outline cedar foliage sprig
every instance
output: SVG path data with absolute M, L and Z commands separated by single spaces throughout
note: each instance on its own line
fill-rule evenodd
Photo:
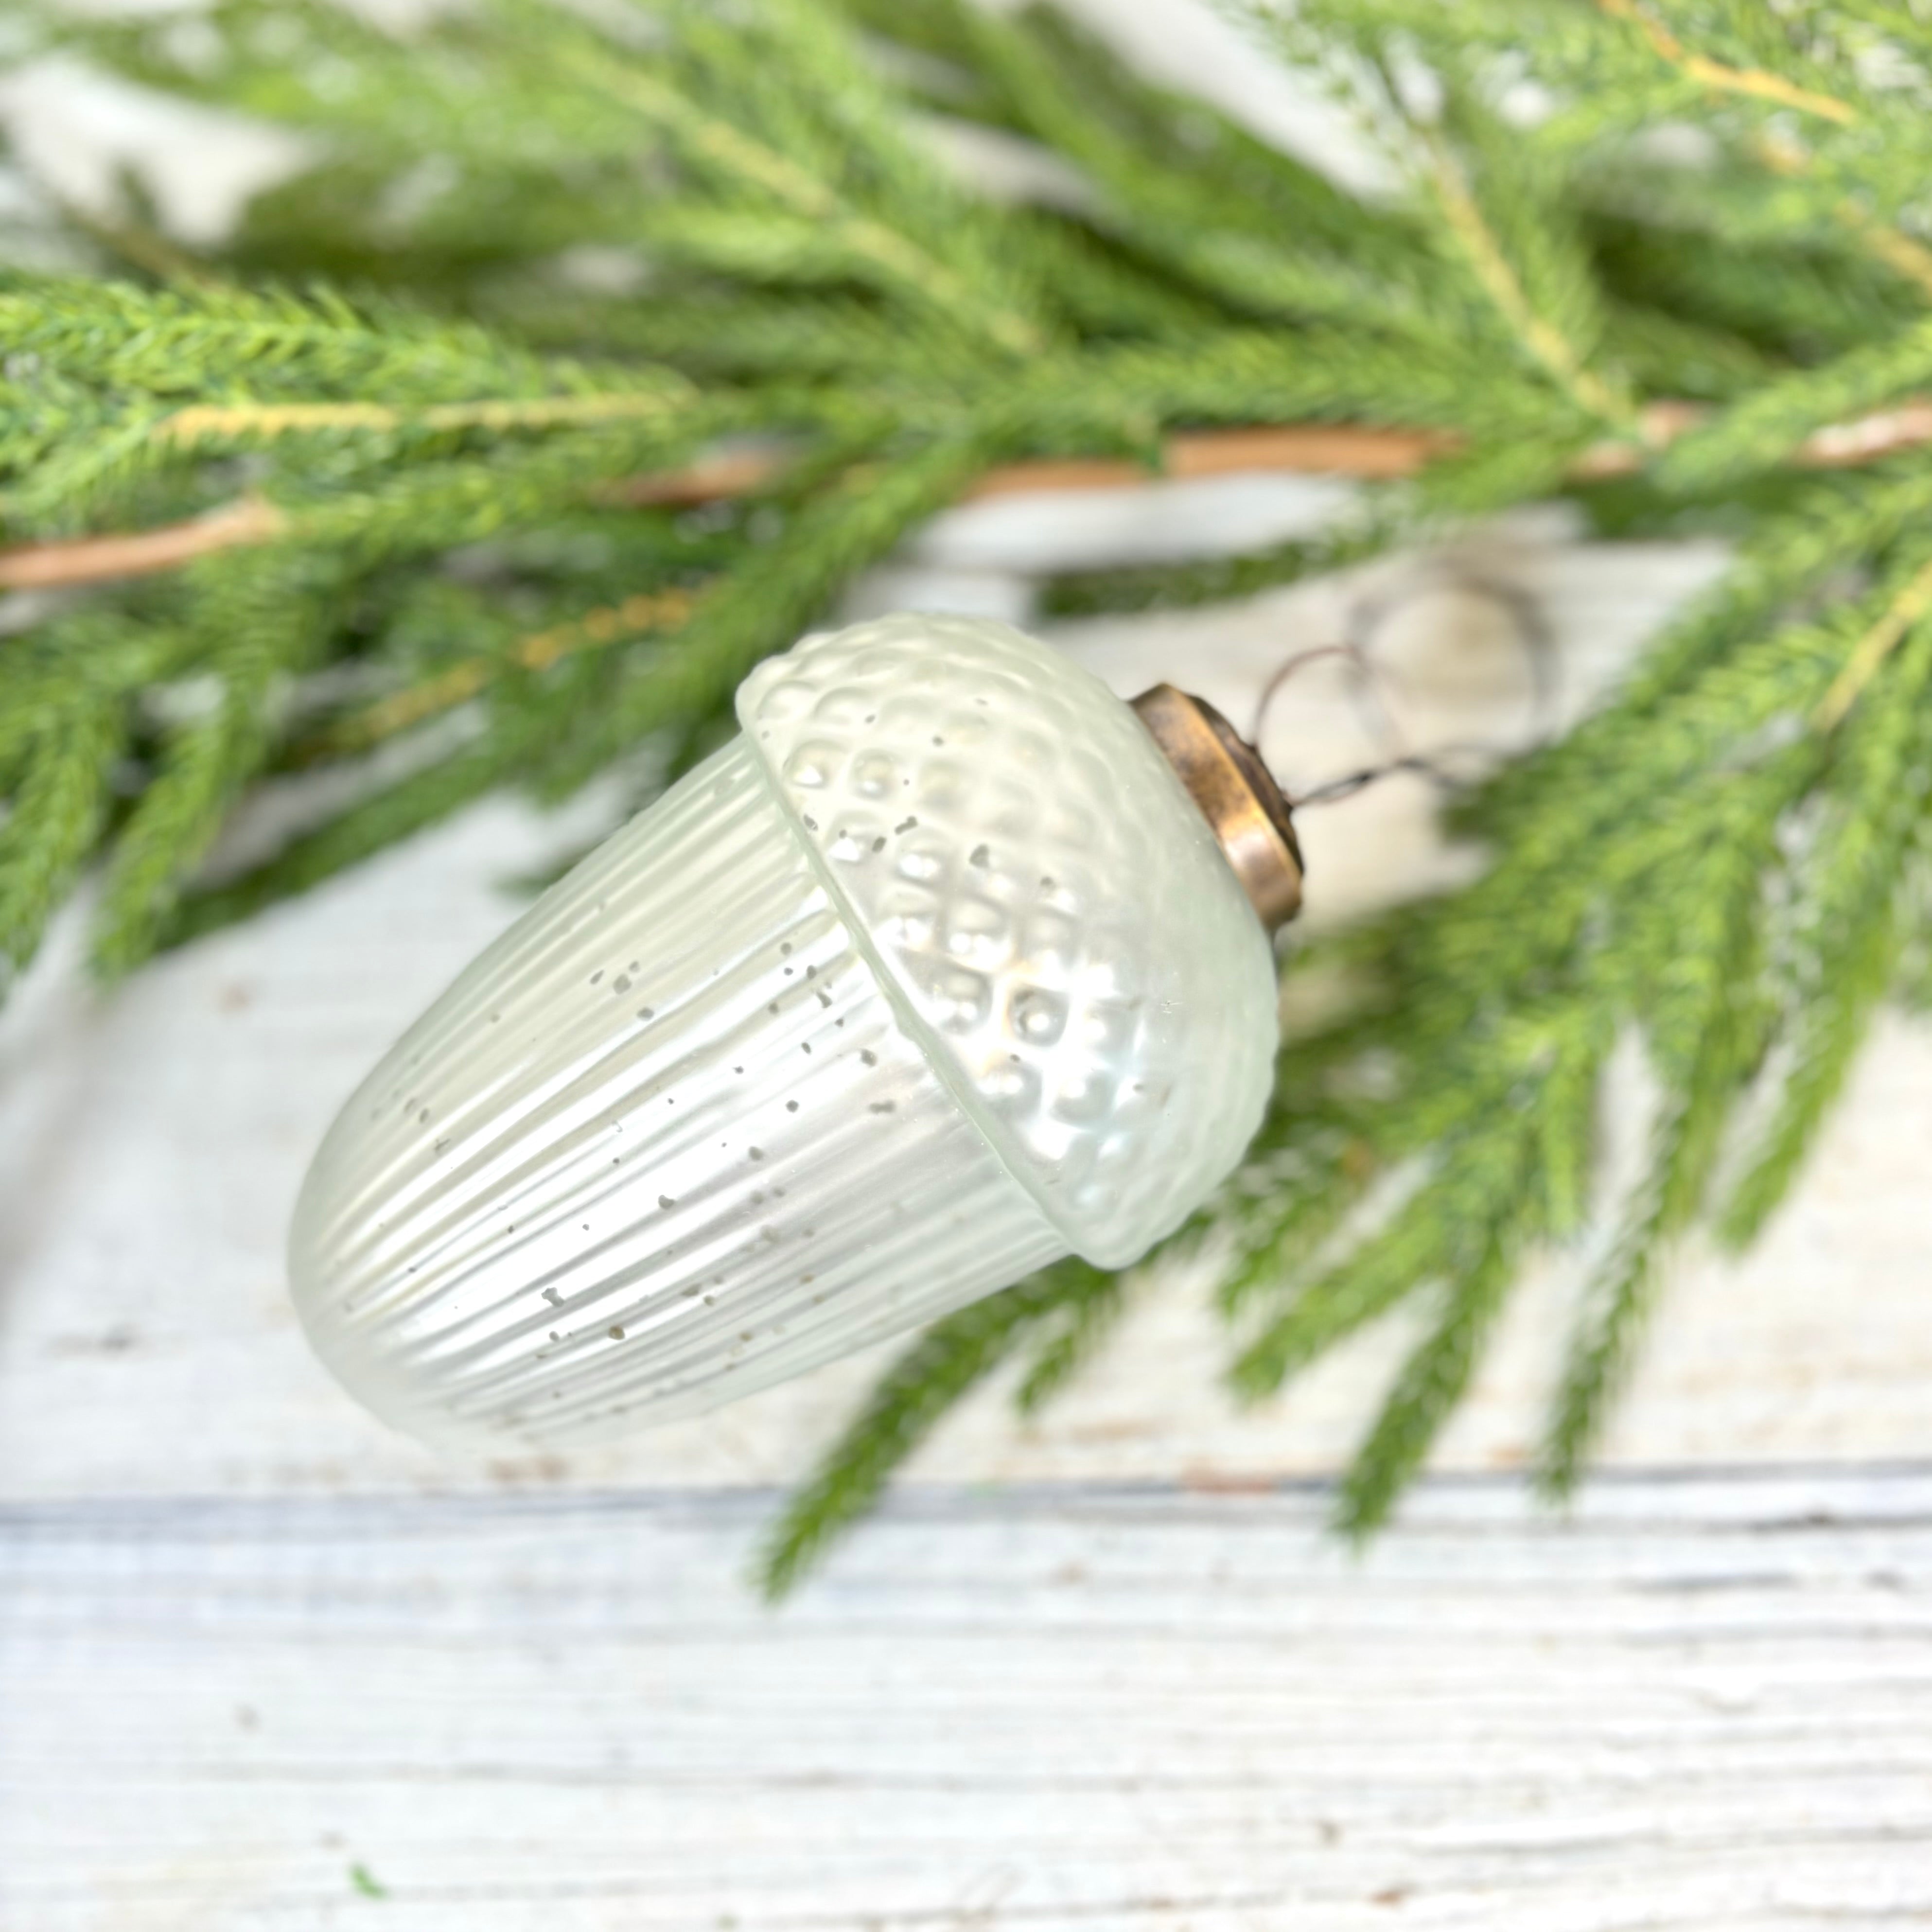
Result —
M 1312 0 L 1243 14 L 1254 40 L 1341 99 L 1387 162 L 1387 186 L 1358 195 L 1135 70 L 1048 8 L 994 14 L 958 0 L 662 0 L 634 15 L 491 0 L 396 39 L 318 0 L 220 0 L 194 27 L 16 7 L 13 57 L 58 50 L 306 134 L 310 159 L 222 242 L 190 256 L 142 220 L 46 214 L 0 290 L 0 536 L 16 547 L 168 528 L 216 531 L 188 568 L 64 599 L 0 645 L 0 956 L 17 972 L 84 871 L 101 869 L 96 955 L 109 972 L 319 880 L 506 783 L 554 796 L 650 743 L 672 767 L 710 740 L 746 668 L 822 615 L 844 582 L 992 466 L 1040 457 L 1155 457 L 1175 430 L 1324 421 L 1434 434 L 1442 454 L 1328 535 L 1214 564 L 1083 575 L 1047 586 L 1049 610 L 1142 608 L 1246 593 L 1431 534 L 1455 517 L 1559 494 L 1606 530 L 1719 532 L 1739 540 L 1734 566 L 1597 715 L 1461 802 L 1454 823 L 1493 855 L 1478 884 L 1325 941 L 1354 1004 L 1283 1048 L 1271 1112 L 1240 1172 L 1179 1238 L 1216 1271 L 1240 1394 L 1263 1398 L 1345 1336 L 1409 1307 L 1418 1336 L 1338 1495 L 1345 1528 L 1373 1529 L 1430 1453 L 1529 1253 L 1574 1246 L 1588 1275 L 1540 1463 L 1552 1492 L 1574 1483 L 1678 1238 L 1701 1220 L 1744 1241 L 1784 1197 L 1878 1002 L 1924 971 L 1932 833 L 1932 459 L 1910 446 L 1834 472 L 1806 466 L 1845 419 L 1912 404 L 1932 382 L 1932 249 L 1924 242 L 1932 32 L 1906 8 L 1686 0 Z M 775 1531 L 765 1577 L 794 1581 L 954 1400 L 1008 1364 L 1028 1406 L 1062 1387 L 1123 1310 L 1122 1280 L 1071 1261 L 934 1326 L 911 1346 Z M 938 159 L 920 128 L 938 115 L 1048 149 L 1082 184 L 1047 206 L 983 200 Z M 1645 1173 L 1624 1198 L 1604 1198 L 1596 1118 L 1606 1061 L 1636 1038 L 1658 1089 Z M 238 874 L 206 866 L 231 807 L 256 784 L 292 770 L 338 772 L 313 820 Z M 748 437 L 781 460 L 725 501 L 694 511 L 652 483 Z M 1692 125 L 1703 151 L 1686 162 L 1652 137 Z M 82 268 L 36 270 L 51 239 Z

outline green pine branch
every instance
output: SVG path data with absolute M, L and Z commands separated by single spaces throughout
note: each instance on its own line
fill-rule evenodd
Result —
M 140 202 L 79 216 L 46 194 L 38 232 L 0 235 L 1 562 L 105 557 L 92 580 L 0 635 L 0 958 L 17 975 L 82 880 L 96 874 L 95 957 L 108 973 L 322 880 L 504 785 L 553 797 L 616 765 L 676 770 L 722 730 L 746 669 L 826 615 L 851 579 L 993 466 L 1076 457 L 1158 461 L 1176 433 L 1315 422 L 1426 433 L 1436 456 L 1328 530 L 1250 556 L 1067 576 L 1042 587 L 1050 613 L 1147 609 L 1252 594 L 1533 497 L 1564 497 L 1604 530 L 1729 538 L 1735 562 L 1593 717 L 1460 801 L 1450 823 L 1490 854 L 1476 884 L 1322 943 L 1346 1002 L 1283 1046 L 1270 1112 L 1241 1168 L 1181 1236 L 1229 1325 L 1234 1396 L 1289 1401 L 1298 1371 L 1377 1322 L 1409 1324 L 1413 1344 L 1337 1493 L 1342 1527 L 1372 1530 L 1427 1460 L 1528 1257 L 1568 1251 L 1584 1280 L 1540 1469 L 1552 1492 L 1576 1482 L 1687 1235 L 1750 1239 L 1785 1198 L 1878 1007 L 1928 976 L 1932 458 L 1912 434 L 1932 386 L 1924 185 L 1932 141 L 1932 33 L 1908 7 L 1669 0 L 1320 0 L 1242 11 L 1258 58 L 1293 62 L 1380 152 L 1382 186 L 1358 194 L 1134 66 L 1048 6 L 992 12 L 962 0 L 661 0 L 638 17 L 494 0 L 397 35 L 322 0 L 217 0 L 195 30 L 21 0 L 4 59 L 59 52 L 305 136 L 308 159 L 221 241 L 184 249 Z M 942 1322 L 914 1342 L 772 1533 L 766 1582 L 796 1581 L 963 1394 L 1003 1369 L 1029 1410 L 1077 1375 L 1131 1306 L 1122 1280 L 1070 1261 Z M 1612 1048 L 1635 1039 L 1658 1093 L 1646 1172 L 1626 1198 L 1606 1198 L 1597 1117 Z M 928 141 L 934 118 L 976 124 L 1057 164 L 1042 206 L 981 196 Z M 224 868 L 222 830 L 257 790 L 298 771 L 332 775 L 286 842 L 239 872 Z M 122 581 L 113 538 L 172 532 L 186 568 Z M 758 480 L 711 502 L 689 478 L 750 442 Z

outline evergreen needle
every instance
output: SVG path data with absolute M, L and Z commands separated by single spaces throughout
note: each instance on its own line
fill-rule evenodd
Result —
M 2 63 L 61 55 L 303 135 L 298 171 L 191 255 L 134 209 L 76 219 L 56 206 L 0 274 L 0 586 L 70 598 L 0 636 L 0 961 L 17 974 L 84 874 L 99 874 L 95 953 L 107 973 L 318 881 L 506 784 L 556 796 L 655 744 L 674 771 L 715 742 L 745 671 L 832 610 L 852 578 L 973 487 L 1252 460 L 1256 439 L 1376 480 L 1363 512 L 1298 542 L 1210 562 L 1078 573 L 1046 586 L 1050 611 L 1143 609 L 1252 593 L 1540 496 L 1619 533 L 1729 538 L 1734 563 L 1591 718 L 1457 803 L 1454 821 L 1491 855 L 1477 882 L 1323 943 L 1348 998 L 1283 1048 L 1273 1108 L 1244 1166 L 1189 1232 L 1232 1334 L 1232 1382 L 1249 1400 L 1292 1400 L 1296 1372 L 1370 1324 L 1414 1318 L 1418 1337 L 1339 1491 L 1339 1522 L 1364 1534 L 1390 1515 L 1468 1385 L 1525 1256 L 1558 1244 L 1594 1256 L 1544 1444 L 1544 1485 L 1574 1484 L 1682 1238 L 1706 1216 L 1742 1241 L 1777 1210 L 1876 1010 L 1931 947 L 1932 655 L 1932 256 L 1917 234 L 1932 146 L 1932 29 L 1909 7 L 1688 5 L 1647 0 L 1312 0 L 1234 6 L 1255 50 L 1330 91 L 1385 164 L 1374 191 L 1356 193 L 1134 67 L 1050 5 L 995 10 L 963 0 L 646 0 L 642 13 L 485 0 L 394 34 L 323 0 L 221 0 L 194 22 L 16 0 Z M 773 1533 L 762 1575 L 775 1592 L 799 1579 L 959 1396 L 1007 1363 L 1023 1408 L 1044 1404 L 1102 1347 L 1130 1302 L 1120 1278 L 1070 1261 L 935 1325 L 890 1372 Z M 1605 1200 L 1596 1121 L 1606 1058 L 1621 1040 L 1648 1054 L 1659 1092 L 1645 1176 L 1627 1200 Z M 236 805 L 296 766 L 328 775 L 287 842 L 238 872 L 214 870 Z M 936 118 L 1050 158 L 1038 195 L 982 194 L 934 149 Z

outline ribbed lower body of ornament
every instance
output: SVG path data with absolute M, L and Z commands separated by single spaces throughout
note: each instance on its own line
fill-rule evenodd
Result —
M 345 1384 L 386 1420 L 433 1442 L 562 1445 L 596 1441 L 704 1410 L 964 1304 L 1065 1252 L 1066 1243 L 991 1150 L 907 1034 L 742 739 L 716 753 L 550 892 L 466 970 L 370 1076 L 330 1133 L 302 1192 L 290 1258 L 296 1304 L 315 1348 Z

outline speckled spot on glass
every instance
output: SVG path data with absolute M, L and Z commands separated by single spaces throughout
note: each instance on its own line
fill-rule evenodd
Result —
M 1264 1105 L 1274 1036 L 1270 948 L 1201 817 L 1128 707 L 1064 658 L 1000 625 L 904 616 L 809 639 L 752 674 L 738 698 L 743 732 L 580 865 L 466 970 L 375 1070 L 331 1130 L 303 1189 L 290 1249 L 296 1304 L 317 1351 L 355 1393 L 393 1424 L 434 1441 L 552 1445 L 599 1440 L 706 1408 L 962 1306 L 1068 1251 L 1118 1265 L 1177 1226 L 1239 1158 Z

